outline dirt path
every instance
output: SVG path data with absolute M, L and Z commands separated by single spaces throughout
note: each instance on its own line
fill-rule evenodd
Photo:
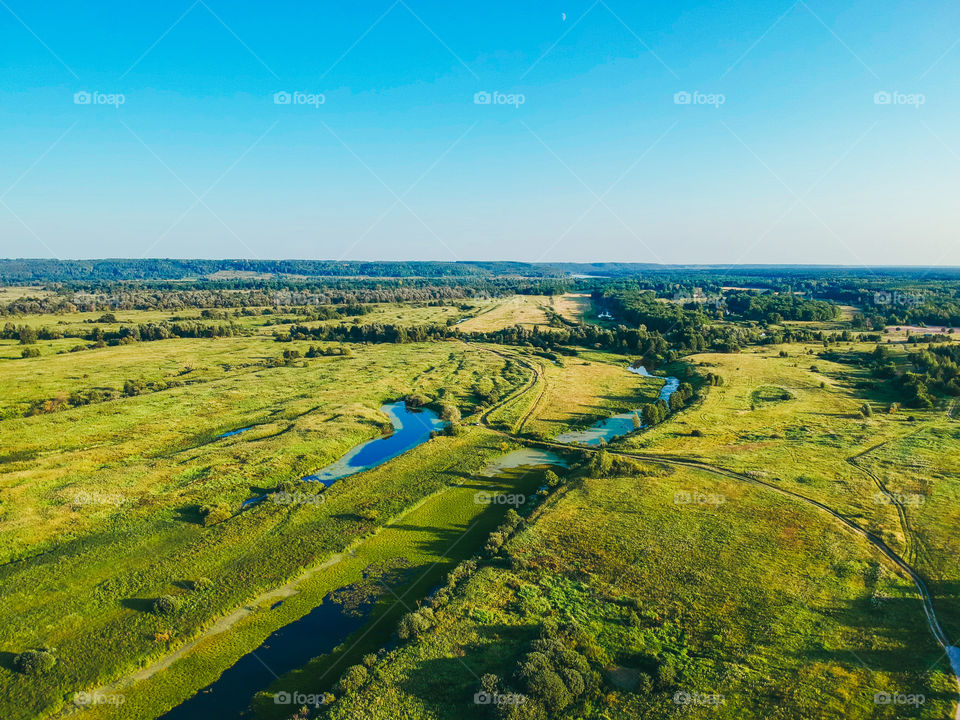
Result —
M 919 594 L 929 629 L 949 660 L 960 692 L 960 648 L 952 645 L 937 618 L 930 593 L 924 580 L 911 565 L 879 537 L 849 518 L 817 500 L 757 478 L 702 461 L 682 457 L 620 451 L 608 446 L 604 450 L 612 454 L 646 461 L 696 469 L 764 487 L 812 506 L 825 513 L 871 543 L 912 580 Z M 897 509 L 908 550 L 912 545 L 912 533 L 906 513 L 901 503 L 887 488 L 880 478 L 858 464 L 857 460 L 887 443 L 882 443 L 847 459 L 849 463 L 872 478 L 882 493 L 892 500 Z M 591 453 L 599 452 L 601 448 L 595 448 L 552 441 L 537 441 L 500 431 L 487 425 L 485 416 L 480 419 L 489 430 L 519 442 L 561 450 L 569 450 L 573 448 Z M 960 720 L 960 699 L 953 716 L 955 720 Z

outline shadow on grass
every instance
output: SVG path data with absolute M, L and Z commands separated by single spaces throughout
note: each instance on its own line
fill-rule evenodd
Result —
M 152 598 L 129 598 L 121 599 L 120 603 L 123 607 L 140 612 L 148 613 L 152 612 L 153 605 L 155 598 L 151 597 Z
M 0 651 L 0 667 L 9 670 L 14 671 L 13 661 L 17 654 L 12 652 L 6 651 Z
M 483 710 L 484 706 L 475 706 L 473 696 L 481 688 L 478 678 L 489 672 L 509 680 L 518 660 L 528 649 L 531 642 L 539 635 L 539 628 L 535 626 L 492 624 L 479 626 L 475 629 L 480 641 L 455 649 L 455 657 L 444 657 L 425 660 L 417 665 L 399 685 L 402 691 L 411 695 L 426 703 L 435 703 L 446 708 L 463 708 L 457 716 L 466 717 L 472 715 L 471 710 Z

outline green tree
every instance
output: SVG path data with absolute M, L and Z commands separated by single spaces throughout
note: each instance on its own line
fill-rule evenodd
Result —
M 37 331 L 33 328 L 29 326 L 20 326 L 18 334 L 20 344 L 26 345 L 29 344 L 33 344 L 37 342 Z
M 364 665 L 354 665 L 347 669 L 341 677 L 338 684 L 338 689 L 341 693 L 349 695 L 357 691 L 366 683 L 369 678 L 369 671 Z

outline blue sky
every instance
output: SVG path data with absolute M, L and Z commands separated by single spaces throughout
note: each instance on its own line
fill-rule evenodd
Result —
M 561 1 L 460 4 L 412 0 L 351 4 L 207 0 L 157 3 L 0 1 L 0 257 L 209 257 L 375 259 L 482 259 L 715 263 L 960 264 L 958 182 L 960 162 L 960 6 L 955 2 L 686 2 Z

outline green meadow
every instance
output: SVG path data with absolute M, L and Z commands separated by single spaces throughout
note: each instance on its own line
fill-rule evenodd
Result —
M 901 407 L 902 392 L 869 364 L 876 338 L 815 336 L 766 343 L 766 333 L 837 333 L 851 329 L 859 311 L 851 306 L 825 321 L 698 320 L 699 339 L 596 319 L 603 306 L 583 288 L 497 294 L 487 284 L 453 299 L 385 302 L 370 296 L 404 287 L 363 288 L 367 301 L 317 309 L 275 306 L 45 312 L 9 316 L 15 329 L 0 340 L 0 716 L 17 720 L 74 716 L 101 720 L 154 719 L 214 683 L 226 670 L 315 609 L 334 603 L 363 607 L 356 630 L 298 667 L 286 667 L 240 700 L 263 720 L 520 718 L 941 718 L 954 714 L 958 684 L 925 618 L 923 601 L 904 565 L 922 577 L 947 638 L 960 638 L 960 494 L 956 402 L 940 393 L 927 407 Z M 443 413 L 452 426 L 387 462 L 330 485 L 301 481 L 362 443 L 391 434 L 382 404 L 402 400 Z M 668 374 L 686 386 L 654 422 L 600 446 L 561 445 L 554 438 L 617 414 L 655 404 Z M 232 326 L 224 336 L 117 340 L 118 327 L 180 322 Z M 292 326 L 363 326 L 371 343 L 289 340 Z M 485 468 L 517 449 L 558 452 L 567 467 L 531 464 L 487 474 Z M 887 359 L 897 377 L 915 369 L 914 348 L 896 335 Z M 13 286 L 0 293 L 2 302 L 50 299 L 54 292 Z M 643 312 L 688 312 L 669 289 Z M 385 340 L 389 326 L 444 328 L 433 333 Z M 277 700 L 300 692 L 323 700 L 304 709 Z M 124 699 L 78 708 L 76 693 Z M 731 332 L 744 334 L 738 346 L 707 349 Z M 634 361 L 655 370 L 654 378 L 627 372 Z M 477 501 L 482 497 L 522 497 L 517 503 Z

